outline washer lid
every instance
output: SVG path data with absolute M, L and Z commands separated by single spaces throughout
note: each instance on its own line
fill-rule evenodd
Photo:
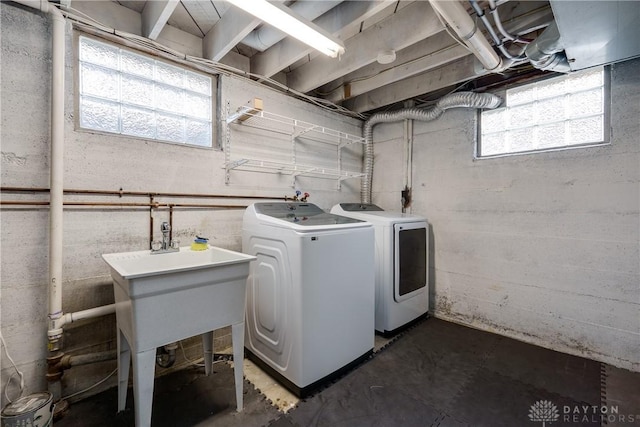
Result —
M 279 203 L 256 203 L 253 205 L 257 214 L 261 214 L 297 226 L 307 227 L 351 225 L 370 225 L 361 220 L 328 213 L 324 212 L 321 208 L 311 203 L 291 202 L 281 202 Z

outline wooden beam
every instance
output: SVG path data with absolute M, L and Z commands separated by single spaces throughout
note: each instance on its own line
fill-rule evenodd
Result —
M 339 37 L 341 30 L 354 22 L 358 23 L 374 15 L 397 2 L 390 0 L 380 1 L 352 1 L 344 2 L 312 22 L 328 32 Z M 251 69 L 253 73 L 268 77 L 271 77 L 306 56 L 313 50 L 304 44 L 288 36 L 264 52 L 254 55 L 251 60 Z
M 344 102 L 343 106 L 355 112 L 366 112 L 407 99 L 421 95 L 469 80 L 487 74 L 486 70 L 482 70 L 478 75 L 475 69 L 481 69 L 480 64 L 476 65 L 476 60 L 473 55 L 469 54 L 463 58 L 443 66 L 409 78 L 357 96 Z
M 148 38 L 155 40 L 159 35 L 165 25 L 178 4 L 180 0 L 160 0 L 156 1 L 147 1 L 142 12 L 142 35 Z
M 235 7 L 230 7 L 222 17 L 205 36 L 203 40 L 203 57 L 214 61 L 219 61 L 228 53 L 243 39 L 261 23 L 259 19 Z
M 419 1 L 411 4 L 377 24 L 372 26 L 350 39 L 345 41 L 345 53 L 338 59 L 322 57 L 317 57 L 287 74 L 287 82 L 289 87 L 301 92 L 307 92 L 344 75 L 376 61 L 377 53 L 382 50 L 394 49 L 398 51 L 418 42 L 439 32 L 444 28 L 428 2 Z
M 376 62 L 344 77 L 342 87 L 349 90 L 349 94 L 344 90 L 334 90 L 325 98 L 337 104 L 344 100 L 410 77 L 459 59 L 469 54 L 468 49 L 453 41 L 447 32 L 443 31 L 435 35 L 398 52 L 394 65 L 381 65 Z M 329 89 L 321 88 L 321 92 Z

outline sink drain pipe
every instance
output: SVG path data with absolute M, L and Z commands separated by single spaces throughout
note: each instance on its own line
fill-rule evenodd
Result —
M 61 382 L 62 372 L 57 372 L 51 369 L 52 359 L 57 359 L 60 355 L 60 342 L 63 332 L 62 289 L 63 213 L 64 135 L 65 49 L 66 22 L 61 12 L 52 4 L 45 0 L 13 0 L 17 3 L 41 11 L 50 17 L 52 24 L 51 69 L 50 140 L 50 174 L 49 229 L 49 268 L 48 285 L 49 295 L 48 314 L 49 322 L 47 334 L 48 342 L 48 368 L 47 377 L 48 389 L 56 403 L 56 412 L 59 413 L 65 410 L 68 405 L 63 402 L 58 403 L 61 397 Z
M 501 105 L 502 99 L 496 95 L 487 93 L 461 92 L 444 96 L 431 109 L 409 108 L 391 112 L 383 112 L 374 114 L 364 123 L 363 130 L 365 143 L 363 165 L 363 171 L 364 175 L 361 181 L 361 202 L 365 204 L 372 203 L 372 186 L 374 157 L 373 136 L 373 127 L 380 123 L 388 123 L 406 120 L 433 121 L 440 117 L 447 109 L 456 108 L 494 109 Z

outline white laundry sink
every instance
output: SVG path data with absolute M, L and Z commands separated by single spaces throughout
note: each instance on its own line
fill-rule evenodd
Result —
M 103 258 L 110 267 L 114 285 L 117 321 L 130 343 L 140 350 L 155 348 L 174 341 L 212 330 L 210 325 L 228 321 L 227 325 L 243 321 L 246 280 L 249 270 L 249 262 L 257 258 L 245 254 L 215 247 L 200 251 L 193 251 L 188 247 L 181 247 L 179 251 L 160 254 L 151 254 L 151 250 L 109 254 L 104 254 Z
M 254 257 L 241 253 L 215 247 L 210 247 L 206 250 L 195 251 L 187 247 L 182 247 L 176 252 L 170 252 L 159 254 L 153 254 L 150 250 L 108 254 L 102 255 L 104 260 L 110 265 L 111 271 L 124 280 L 169 274 L 194 270 L 213 268 L 225 265 L 236 264 L 251 261 Z
M 250 262 L 257 257 L 216 247 L 201 251 L 193 251 L 188 247 L 183 247 L 178 251 L 152 255 L 151 250 L 121 253 L 104 254 L 103 258 L 109 266 L 114 283 L 118 336 L 119 399 L 118 409 L 123 410 L 125 405 L 129 363 L 133 355 L 136 425 L 145 426 L 150 424 L 155 348 L 196 335 L 203 335 L 207 375 L 211 372 L 212 330 L 231 325 L 235 360 L 242 360 L 245 308 L 246 285 Z M 242 409 L 242 363 L 235 363 L 236 395 L 238 410 Z

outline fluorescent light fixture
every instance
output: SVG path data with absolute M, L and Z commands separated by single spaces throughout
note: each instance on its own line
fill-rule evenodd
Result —
M 228 2 L 267 23 L 321 52 L 326 55 L 334 58 L 344 53 L 345 49 L 341 42 L 310 21 L 298 15 L 287 7 L 277 3 L 271 3 L 265 0 L 227 0 Z

